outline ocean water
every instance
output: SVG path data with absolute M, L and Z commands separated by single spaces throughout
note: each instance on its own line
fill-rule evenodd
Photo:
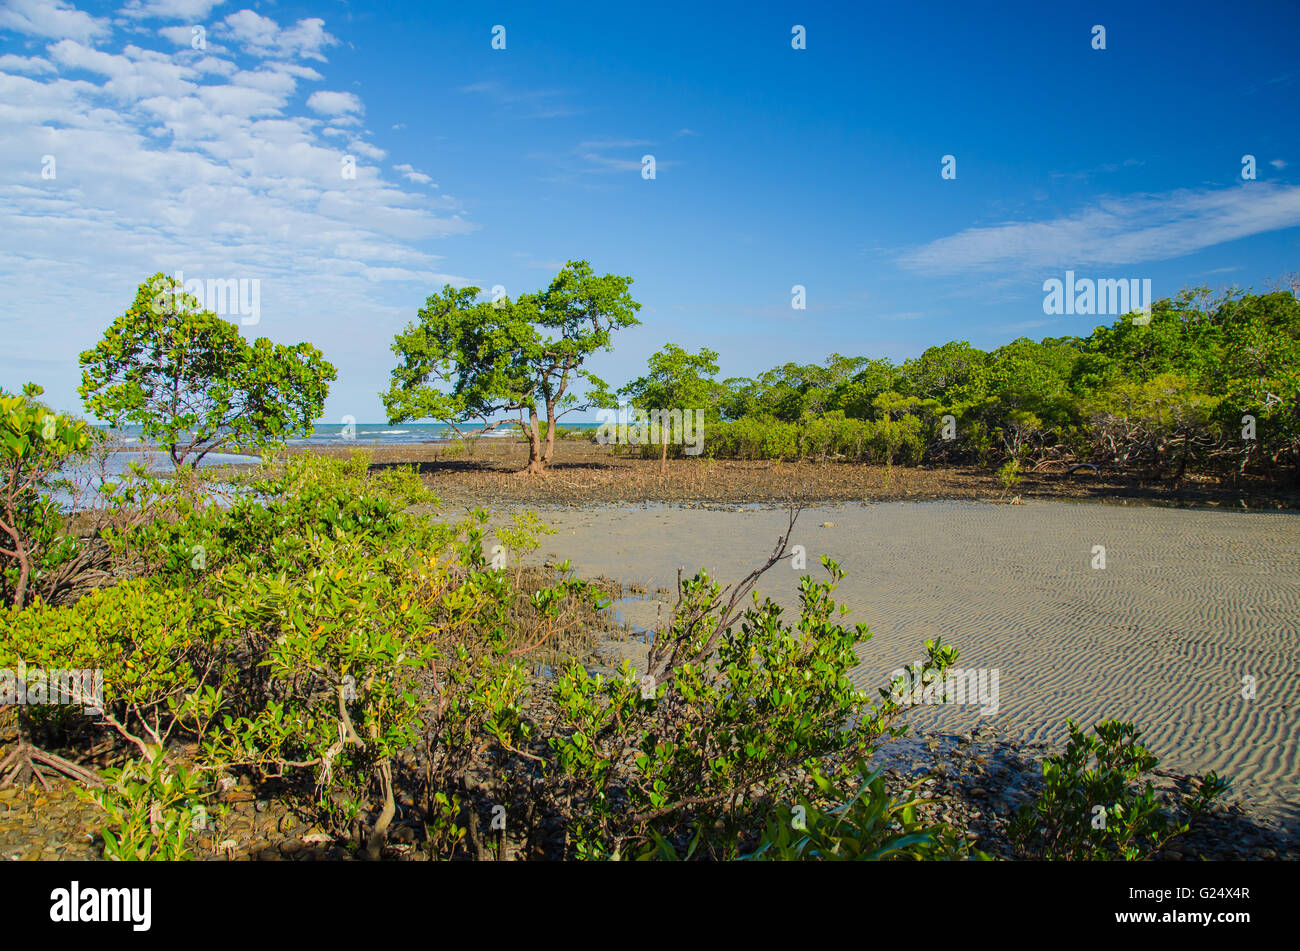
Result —
M 47 492 L 64 508 L 80 508 L 90 505 L 104 481 L 119 481 L 134 465 L 156 475 L 165 476 L 175 470 L 168 453 L 145 443 L 140 426 L 126 426 L 115 429 L 101 428 L 115 437 L 117 451 L 107 453 L 102 465 L 85 460 L 72 461 L 59 473 L 59 477 L 70 481 L 71 485 L 52 486 Z M 287 440 L 289 446 L 390 446 L 450 442 L 457 436 L 447 425 L 426 423 L 397 425 L 382 423 L 356 423 L 349 427 L 342 424 L 319 424 L 310 436 Z M 260 456 L 228 452 L 209 452 L 198 464 L 203 467 L 231 464 L 259 464 Z M 483 438 L 499 438 L 519 435 L 518 426 L 500 426 Z M 574 423 L 566 428 L 594 429 L 599 423 Z M 344 434 L 350 427 L 352 431 L 350 439 Z
M 436 423 L 389 424 L 359 422 L 354 424 L 318 424 L 310 436 L 286 440 L 288 446 L 338 445 L 347 442 L 366 445 L 396 445 L 447 442 L 457 438 L 454 430 L 444 424 Z M 141 426 L 125 426 L 112 431 L 127 447 L 142 445 Z M 517 425 L 501 425 L 483 438 L 497 438 L 518 436 L 520 432 Z M 584 423 L 564 424 L 572 429 L 593 429 L 600 425 L 594 422 Z M 350 440 L 346 434 L 349 428 L 352 432 Z
M 107 453 L 102 464 L 84 458 L 68 463 L 57 475 L 57 483 L 44 490 L 61 507 L 66 510 L 89 507 L 97 501 L 98 492 L 105 482 L 119 483 L 135 465 L 154 475 L 164 477 L 173 472 L 174 468 L 168 453 L 141 446 L 137 443 L 133 446 L 128 446 L 127 450 Z M 239 454 L 214 452 L 206 455 L 199 463 L 200 468 L 230 464 L 258 464 L 261 458 Z

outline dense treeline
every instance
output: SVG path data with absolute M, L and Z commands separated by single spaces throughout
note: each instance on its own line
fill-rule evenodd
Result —
M 1004 462 L 1046 471 L 1081 462 L 1149 477 L 1180 478 L 1190 471 L 1229 474 L 1255 471 L 1277 477 L 1293 477 L 1300 459 L 1300 302 L 1291 289 L 1256 295 L 1232 292 L 1213 299 L 1207 289 L 1193 289 L 1154 303 L 1148 321 L 1133 313 L 1085 337 L 1019 338 L 989 353 L 960 340 L 931 348 L 897 366 L 889 360 L 833 355 L 822 365 L 785 364 L 755 377 L 711 381 L 707 455 L 753 458 L 837 458 L 893 464 L 950 463 L 993 465 Z

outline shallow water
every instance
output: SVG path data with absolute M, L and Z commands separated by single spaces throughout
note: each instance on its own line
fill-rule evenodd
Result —
M 311 435 L 287 440 L 287 446 L 330 446 L 354 444 L 401 445 L 448 442 L 457 438 L 454 430 L 442 423 L 420 423 L 390 424 L 382 422 L 318 423 Z M 128 445 L 139 445 L 142 440 L 142 431 L 140 426 L 128 426 L 112 431 Z M 504 425 L 484 435 L 488 439 L 518 437 L 518 426 Z M 564 424 L 569 429 L 594 429 L 599 425 L 595 422 Z
M 165 452 L 145 449 L 133 449 L 107 453 L 102 467 L 96 460 L 74 463 L 66 467 L 60 475 L 73 483 L 73 489 L 57 488 L 48 494 L 65 510 L 89 506 L 105 481 L 113 482 L 127 476 L 133 464 L 140 466 L 147 472 L 163 478 L 175 471 L 169 455 Z M 199 469 L 225 465 L 258 465 L 261 458 L 239 454 L 214 452 L 207 455 L 199 462 Z M 221 484 L 213 487 L 226 491 L 232 487 Z

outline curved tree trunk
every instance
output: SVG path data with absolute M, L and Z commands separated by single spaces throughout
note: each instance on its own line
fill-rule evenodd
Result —
M 542 456 L 543 465 L 549 465 L 553 459 L 556 427 L 556 422 L 553 407 L 548 406 L 547 429 L 544 450 Z
M 529 407 L 529 422 L 526 432 L 529 442 L 529 460 L 524 472 L 528 474 L 539 474 L 545 470 L 546 460 L 543 455 L 539 427 L 539 419 L 535 407 Z
M 557 427 L 553 403 L 548 402 L 545 424 L 545 436 L 541 430 L 541 418 L 534 407 L 529 407 L 529 422 L 526 431 L 529 441 L 529 460 L 524 472 L 528 474 L 542 474 L 553 460 L 556 429 Z
M 367 843 L 368 858 L 373 861 L 378 861 L 382 856 L 383 847 L 387 840 L 388 830 L 396 811 L 390 759 L 386 758 L 377 764 L 376 771 L 380 782 L 383 799 L 382 811 L 375 824 Z M 373 740 L 375 732 L 372 728 L 371 734 Z

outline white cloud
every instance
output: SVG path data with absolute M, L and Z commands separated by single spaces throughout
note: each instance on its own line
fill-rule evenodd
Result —
M 387 154 L 384 150 L 362 140 L 355 139 L 349 142 L 348 147 L 351 152 L 363 155 L 377 161 L 382 160 Z
M 324 30 L 324 21 L 316 18 L 300 20 L 294 26 L 282 29 L 275 20 L 246 9 L 223 18 L 218 32 L 235 44 L 244 52 L 263 57 L 272 55 L 301 57 L 325 61 L 323 50 L 338 43 L 337 39 Z
M 231 82 L 235 85 L 249 87 L 273 94 L 282 99 L 286 97 L 296 89 L 297 83 L 295 77 L 283 71 L 266 69 L 251 71 L 240 71 L 231 77 Z
M 129 0 L 121 12 L 124 16 L 135 19 L 151 18 L 181 20 L 196 22 L 206 17 L 212 9 L 223 4 L 226 0 Z
M 246 9 L 229 15 L 222 21 L 227 33 L 235 40 L 262 49 L 269 49 L 275 45 L 277 36 L 280 30 L 277 22 L 269 17 L 264 17 L 251 10 Z
M 159 35 L 180 47 L 191 47 L 195 31 L 192 26 L 173 26 L 161 28 L 157 31 Z
M 178 64 L 166 55 L 127 45 L 122 55 L 114 55 L 90 48 L 72 40 L 64 40 L 47 48 L 56 65 L 68 70 L 83 70 L 109 78 L 103 89 L 119 100 L 128 102 L 155 95 L 179 96 L 193 92 L 196 88 L 192 80 L 197 77 L 192 69 Z
M 1275 168 L 1281 170 L 1286 168 L 1288 164 L 1285 160 L 1278 158 L 1270 161 L 1269 164 Z
M 88 43 L 108 36 L 111 31 L 107 18 L 97 18 L 77 9 L 63 0 L 5 0 L 0 7 L 0 29 L 6 29 L 32 36 L 55 39 L 68 38 Z
M 1023 269 L 1126 264 L 1175 258 L 1225 242 L 1300 225 L 1300 186 L 1279 186 L 1257 181 L 1227 188 L 1103 199 L 1093 206 L 1072 215 L 1041 222 L 1011 222 L 993 226 L 970 228 L 903 253 L 898 262 L 907 269 L 934 273 L 956 273 L 979 269 Z
M 209 75 L 216 75 L 230 77 L 238 71 L 238 67 L 231 61 L 210 55 L 203 57 L 192 64 L 192 68 L 198 73 Z
M 33 74 L 52 73 L 56 71 L 54 66 L 47 60 L 41 57 L 26 57 L 10 54 L 0 55 L 0 71 Z
M 416 170 L 409 164 L 401 164 L 393 166 L 394 170 L 403 175 L 406 179 L 421 184 L 432 184 L 432 178 L 429 176 Z M 433 185 L 434 189 L 439 186 Z
M 329 116 L 340 116 L 348 114 L 360 114 L 364 111 L 360 99 L 354 94 L 347 92 L 323 91 L 315 91 L 307 100 L 306 104 L 308 108 L 319 114 Z
M 247 86 L 222 85 L 220 86 L 204 86 L 198 92 L 198 96 L 208 111 L 224 115 L 250 118 L 277 114 L 285 104 L 285 96 Z
M 293 27 L 283 30 L 278 38 L 277 45 L 286 52 L 325 61 L 321 51 L 330 46 L 336 45 L 339 41 L 324 30 L 324 21 L 318 18 L 299 20 Z
M 269 62 L 264 64 L 265 68 L 285 72 L 300 79 L 306 79 L 314 81 L 322 81 L 324 77 L 316 70 L 308 66 L 283 62 Z

